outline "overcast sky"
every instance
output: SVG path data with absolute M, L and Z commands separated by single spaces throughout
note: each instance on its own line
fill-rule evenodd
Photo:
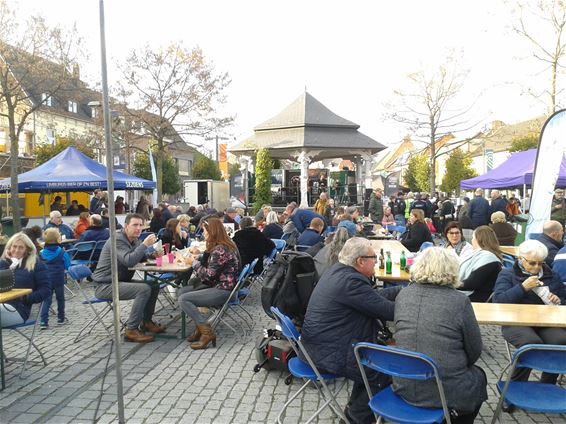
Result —
M 228 92 L 228 111 L 237 116 L 232 132 L 238 141 L 253 133 L 253 127 L 277 113 L 302 93 L 305 89 L 334 112 L 359 124 L 362 132 L 385 144 L 396 143 L 406 132 L 401 126 L 383 119 L 388 110 L 385 105 L 394 99 L 393 90 L 405 87 L 408 73 L 424 68 L 433 68 L 444 61 L 447 50 L 452 49 L 463 54 L 463 65 L 471 70 L 460 102 L 469 102 L 481 94 L 474 113 L 487 121 L 498 119 L 511 124 L 543 114 L 546 107 L 524 92 L 528 89 L 541 90 L 550 77 L 532 57 L 532 50 L 529 44 L 512 33 L 510 26 L 514 18 L 508 7 L 499 0 L 452 1 L 378 1 L 288 0 L 284 1 L 248 0 L 160 0 L 107 0 L 105 4 L 107 44 L 110 82 L 120 77 L 112 64 L 123 59 L 130 50 L 147 44 L 158 47 L 180 39 L 189 47 L 199 45 L 218 71 L 227 71 L 233 80 Z M 31 13 L 44 15 L 48 22 L 71 26 L 76 23 L 91 59 L 80 70 L 90 83 L 100 81 L 98 0 L 8 0 L 21 16 Z

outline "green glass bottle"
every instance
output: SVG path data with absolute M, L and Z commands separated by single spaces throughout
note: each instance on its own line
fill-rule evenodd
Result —
M 392 267 L 391 252 L 388 251 L 386 254 L 387 254 L 386 263 L 386 274 L 392 274 Z
M 404 251 L 402 251 L 400 257 L 400 268 L 401 270 L 405 270 L 406 268 L 406 259 Z

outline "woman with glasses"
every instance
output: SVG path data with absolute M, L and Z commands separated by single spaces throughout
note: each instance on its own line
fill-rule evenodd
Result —
M 192 349 L 204 349 L 211 343 L 216 347 L 216 335 L 212 327 L 208 324 L 207 320 L 199 311 L 199 307 L 221 306 L 228 298 L 238 279 L 240 260 L 238 250 L 235 244 L 228 236 L 220 219 L 213 217 L 202 219 L 201 224 L 206 242 L 206 251 L 197 259 L 190 256 L 185 260 L 187 264 L 192 266 L 196 277 L 190 279 L 187 286 L 180 289 L 178 293 L 178 302 L 182 310 L 196 322 L 196 332 L 187 338 Z
M 464 239 L 462 229 L 459 223 L 454 221 L 450 221 L 452 222 L 447 223 L 444 229 L 443 236 L 444 234 L 444 241 L 441 247 L 451 250 L 462 260 L 464 259 L 473 253 L 473 246 Z
M 462 284 L 459 289 L 466 291 L 471 291 L 469 297 L 472 302 L 484 302 L 488 300 L 492 293 L 496 281 L 502 267 L 502 257 L 499 245 L 494 231 L 489 226 L 481 226 L 474 230 L 472 238 L 473 253 L 460 261 L 459 277 Z
M 495 285 L 493 303 L 566 305 L 566 285 L 563 285 L 558 277 L 544 261 L 549 251 L 542 243 L 536 240 L 527 240 L 519 245 L 519 256 L 516 260 L 512 269 L 505 269 L 500 273 Z M 505 340 L 517 348 L 529 344 L 551 344 L 566 345 L 566 328 L 561 328 L 502 326 L 502 333 Z M 527 368 L 517 368 L 511 379 L 515 381 L 527 381 L 531 370 Z M 540 383 L 555 384 L 557 379 L 557 375 L 542 372 Z

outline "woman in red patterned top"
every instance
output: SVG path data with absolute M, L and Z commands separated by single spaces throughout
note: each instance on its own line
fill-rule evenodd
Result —
M 212 217 L 201 222 L 206 243 L 206 251 L 198 257 L 190 257 L 186 259 L 187 263 L 192 266 L 196 277 L 189 279 L 188 286 L 180 289 L 178 293 L 178 301 L 182 310 L 196 322 L 196 332 L 187 338 L 192 349 L 205 349 L 210 342 L 216 347 L 216 336 L 211 326 L 207 323 L 207 319 L 198 311 L 198 307 L 220 306 L 227 300 L 238 278 L 240 261 L 237 247 L 228 236 L 220 219 Z

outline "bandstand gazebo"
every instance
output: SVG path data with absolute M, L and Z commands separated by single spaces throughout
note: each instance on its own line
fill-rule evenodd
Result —
M 362 186 L 362 161 L 364 165 L 365 187 L 371 189 L 371 171 L 372 155 L 386 148 L 373 139 L 358 131 L 359 125 L 343 118 L 334 113 L 308 93 L 306 91 L 277 115 L 255 127 L 253 135 L 228 150 L 238 157 L 242 174 L 246 178 L 252 154 L 258 149 L 267 148 L 272 159 L 284 159 L 297 161 L 300 165 L 300 179 L 301 207 L 308 207 L 307 185 L 308 181 L 308 167 L 310 162 L 319 160 L 339 158 L 352 160 L 356 165 L 358 185 Z M 248 182 L 244 181 L 245 188 Z

